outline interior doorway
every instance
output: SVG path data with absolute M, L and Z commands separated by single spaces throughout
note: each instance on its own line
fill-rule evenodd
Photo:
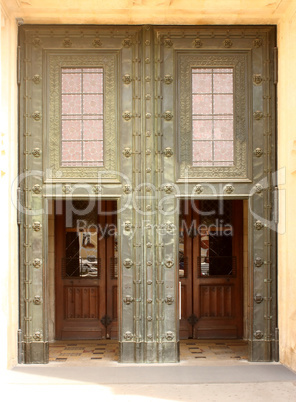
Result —
M 55 339 L 59 340 L 84 339 L 118 339 L 118 303 L 117 299 L 118 281 L 117 205 L 116 201 L 64 200 L 55 202 Z
M 179 271 L 180 297 L 180 339 L 229 339 L 242 338 L 243 332 L 243 200 L 220 200 L 182 200 L 180 206 L 179 233 Z

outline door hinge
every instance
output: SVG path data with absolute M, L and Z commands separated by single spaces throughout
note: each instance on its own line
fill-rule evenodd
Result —
M 274 47 L 274 84 L 277 84 L 278 82 L 278 48 L 276 47 Z
M 19 45 L 17 48 L 17 84 L 20 85 L 21 81 L 21 48 Z

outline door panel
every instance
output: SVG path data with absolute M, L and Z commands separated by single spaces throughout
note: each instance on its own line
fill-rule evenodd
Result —
M 182 316 L 180 326 L 180 338 L 195 338 L 199 339 L 222 338 L 238 338 L 242 336 L 242 201 L 227 201 L 222 211 L 217 212 L 216 207 L 220 208 L 217 202 L 210 202 L 207 206 L 207 201 L 184 201 L 182 207 L 182 214 L 186 223 L 186 236 L 182 233 L 184 240 L 184 260 L 188 261 L 187 277 L 182 277 L 183 273 L 180 270 L 180 278 L 182 286 L 181 304 L 186 303 L 182 308 Z M 184 215 L 185 209 L 189 212 Z
M 87 208 L 87 202 L 74 201 L 72 205 L 62 200 L 62 213 L 56 214 L 55 225 L 56 267 L 56 339 L 92 339 L 117 338 L 117 332 L 117 276 L 110 275 L 114 270 L 114 252 L 116 228 L 116 202 L 110 202 L 106 201 L 96 202 L 91 212 L 83 214 L 83 210 Z M 70 215 L 73 208 L 79 213 L 75 216 Z M 57 201 L 55 210 L 59 209 Z

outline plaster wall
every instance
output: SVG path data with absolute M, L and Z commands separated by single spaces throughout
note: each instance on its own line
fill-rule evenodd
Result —
M 281 170 L 280 179 L 280 202 L 279 209 L 280 223 L 279 246 L 279 284 L 278 288 L 280 344 L 280 361 L 296 371 L 296 271 L 294 267 L 296 256 L 294 229 L 295 225 L 296 165 L 296 142 L 293 128 L 296 126 L 296 81 L 294 77 L 296 69 L 296 0 L 278 0 L 274 1 L 262 0 L 227 0 L 223 1 L 211 0 L 111 0 L 106 3 L 93 0 L 74 0 L 61 2 L 56 0 L 32 0 L 28 1 L 16 0 L 1 0 L 1 20 L 0 81 L 1 117 L 0 126 L 1 166 L 0 189 L 2 237 L 0 244 L 1 261 L 0 282 L 0 327 L 8 330 L 0 332 L 0 354 L 5 357 L 0 359 L 0 369 L 15 366 L 17 359 L 18 299 L 18 258 L 16 210 L 12 203 L 16 198 L 16 185 L 13 181 L 17 174 L 17 90 L 16 73 L 17 25 L 14 18 L 23 18 L 25 23 L 52 24 L 214 24 L 278 24 L 279 70 L 278 99 L 278 165 Z
M 0 49 L 0 100 L 1 104 L 0 111 L 0 199 L 1 221 L 1 232 L 0 253 L 1 257 L 0 272 L 0 329 L 0 371 L 5 368 L 14 366 L 17 361 L 18 296 L 18 241 L 17 216 L 15 207 L 16 203 L 16 192 L 17 185 L 14 181 L 17 176 L 17 97 L 16 74 L 17 36 L 17 27 L 14 19 L 9 13 L 7 9 L 1 4 L 0 11 L 1 24 Z

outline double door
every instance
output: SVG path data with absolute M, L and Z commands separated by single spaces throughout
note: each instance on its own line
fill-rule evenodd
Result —
M 110 201 L 55 201 L 55 252 L 56 258 L 55 262 L 56 310 L 56 339 L 117 339 L 117 281 L 118 275 L 117 250 L 116 202 Z
M 242 270 L 243 234 L 242 230 L 243 216 L 242 201 L 207 200 L 203 201 L 186 200 L 181 202 L 179 241 L 179 274 L 181 311 L 180 328 L 180 339 L 192 338 L 201 339 L 240 338 L 242 334 L 242 324 L 243 320 L 242 307 L 243 303 Z

